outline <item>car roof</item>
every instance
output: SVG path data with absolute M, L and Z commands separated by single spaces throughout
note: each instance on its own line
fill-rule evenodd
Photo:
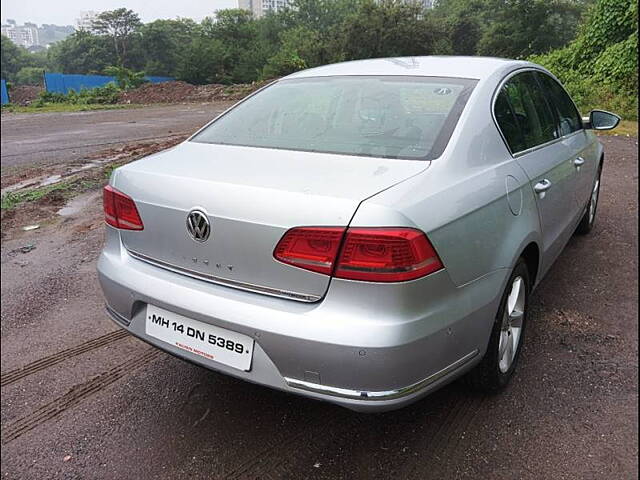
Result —
M 403 57 L 359 60 L 333 64 L 304 70 L 294 73 L 285 78 L 301 78 L 350 75 L 395 76 L 423 76 L 465 78 L 481 80 L 486 78 L 498 71 L 536 65 L 529 62 L 489 57 L 451 56 L 422 56 L 420 57 Z

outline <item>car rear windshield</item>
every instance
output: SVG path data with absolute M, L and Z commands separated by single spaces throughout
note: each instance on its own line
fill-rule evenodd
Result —
M 396 76 L 337 76 L 280 80 L 249 98 L 206 127 L 193 138 L 194 142 L 353 155 L 416 160 L 430 160 L 439 157 L 446 146 L 471 92 L 478 81 L 458 78 Z

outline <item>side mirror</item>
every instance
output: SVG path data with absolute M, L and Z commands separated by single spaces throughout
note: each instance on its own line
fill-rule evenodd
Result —
M 588 119 L 584 119 L 584 124 L 585 128 L 589 129 L 600 130 L 610 130 L 615 128 L 619 123 L 621 119 L 619 116 L 612 113 L 600 110 L 594 110 L 589 113 Z

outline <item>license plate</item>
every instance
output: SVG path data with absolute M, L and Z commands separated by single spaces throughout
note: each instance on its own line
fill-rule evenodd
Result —
M 179 315 L 149 304 L 146 311 L 146 333 L 151 336 L 176 347 L 216 362 L 244 371 L 249 371 L 251 367 L 254 340 L 248 336 Z

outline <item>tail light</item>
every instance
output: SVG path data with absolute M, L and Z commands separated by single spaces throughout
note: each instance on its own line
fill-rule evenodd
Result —
M 127 230 L 143 230 L 144 227 L 135 204 L 132 198 L 125 194 L 108 185 L 103 189 L 103 205 L 106 223 L 117 228 Z
M 442 264 L 436 252 L 424 233 L 418 230 L 407 228 L 348 228 L 345 241 L 334 275 L 339 278 L 379 282 L 395 282 L 411 280 L 427 275 L 443 268 Z
M 310 228 L 305 227 L 289 230 L 278 244 L 274 252 L 275 258 L 283 262 L 320 273 L 331 274 L 339 278 L 376 282 L 398 282 L 416 279 L 444 268 L 443 264 L 425 234 L 419 230 L 408 228 L 353 228 L 345 229 L 340 227 Z
M 275 258 L 283 262 L 302 268 L 329 275 L 333 269 L 333 264 L 337 255 L 344 232 L 344 227 L 327 227 L 325 228 L 296 228 L 289 230 L 279 242 L 274 252 Z

